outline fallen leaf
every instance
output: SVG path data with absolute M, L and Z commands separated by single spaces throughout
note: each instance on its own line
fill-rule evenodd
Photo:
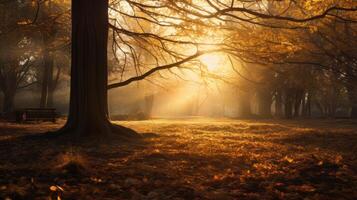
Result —
M 55 186 L 50 186 L 50 190 L 54 192 L 57 191 L 57 187 Z
M 293 159 L 288 157 L 289 156 L 285 156 L 284 159 L 290 163 L 292 163 L 294 160 Z

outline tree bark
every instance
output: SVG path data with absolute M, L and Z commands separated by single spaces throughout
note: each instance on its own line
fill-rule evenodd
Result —
M 94 0 L 90 1 L 84 0 L 72 0 L 72 50 L 71 71 L 70 106 L 67 123 L 60 132 L 68 132 L 77 136 L 86 138 L 94 136 L 96 138 L 103 138 L 114 132 L 119 132 L 125 136 L 132 136 L 135 132 L 123 127 L 115 126 L 111 124 L 108 115 L 107 92 L 107 85 L 108 81 L 107 72 L 107 50 L 108 28 L 108 0 Z

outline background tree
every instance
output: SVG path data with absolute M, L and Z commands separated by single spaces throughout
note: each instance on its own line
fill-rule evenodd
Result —
M 37 82 L 34 69 L 34 65 L 39 56 L 39 48 L 31 37 L 32 36 L 32 28 L 28 26 L 20 29 L 19 26 L 24 26 L 28 23 L 30 16 L 33 17 L 31 8 L 30 11 L 24 2 L 12 1 L 0 5 L 1 15 L 0 17 L 2 21 L 1 25 L 0 34 L 0 88 L 4 95 L 3 106 L 3 113 L 11 113 L 14 108 L 14 100 L 17 90 L 25 88 Z

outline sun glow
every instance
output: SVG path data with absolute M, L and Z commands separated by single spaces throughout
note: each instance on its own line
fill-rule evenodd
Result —
M 209 71 L 214 71 L 221 67 L 222 63 L 223 65 L 223 60 L 224 60 L 221 55 L 217 54 L 207 54 L 200 57 L 200 61 L 206 66 Z

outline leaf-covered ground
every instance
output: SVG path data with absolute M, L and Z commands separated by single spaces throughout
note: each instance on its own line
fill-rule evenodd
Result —
M 357 199 L 357 122 L 345 120 L 333 121 L 329 120 L 295 121 L 244 121 L 225 119 L 184 119 L 180 120 L 159 120 L 119 122 L 141 133 L 145 136 L 142 140 L 135 142 L 112 141 L 106 144 L 99 145 L 87 143 L 79 146 L 48 139 L 37 139 L 25 137 L 29 135 L 56 129 L 62 125 L 49 123 L 20 125 L 0 122 L 0 199 L 150 199 L 317 199 Z

